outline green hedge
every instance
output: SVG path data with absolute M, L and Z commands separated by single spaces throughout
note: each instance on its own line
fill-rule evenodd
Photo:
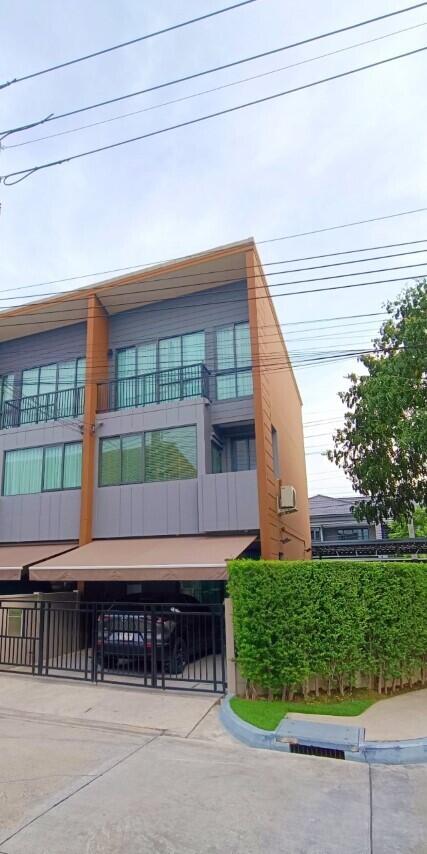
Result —
M 360 672 L 368 675 L 380 692 L 386 680 L 410 680 L 415 669 L 421 667 L 424 678 L 427 649 L 427 564 L 333 561 L 275 561 L 237 560 L 229 562 L 229 593 L 232 599 L 235 638 L 239 669 L 254 691 L 261 689 L 271 696 L 279 694 L 286 698 L 301 690 L 306 691 L 309 679 L 325 679 L 329 690 L 338 690 L 342 695 Z

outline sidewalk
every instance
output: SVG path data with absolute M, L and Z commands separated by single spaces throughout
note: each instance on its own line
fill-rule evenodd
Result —
M 378 701 L 357 717 L 344 717 L 328 715 L 314 715 L 295 713 L 288 714 L 287 718 L 309 720 L 324 723 L 331 723 L 342 725 L 365 727 L 365 736 L 367 741 L 378 741 L 407 740 L 427 737 L 427 689 L 424 689 Z
M 16 714 L 30 720 L 43 716 L 44 720 L 53 722 L 58 719 L 66 719 L 71 723 L 83 722 L 87 725 L 105 726 L 111 729 L 117 728 L 171 735 L 186 738 L 202 723 L 209 712 L 218 702 L 218 696 L 206 695 L 196 692 L 163 691 L 120 686 L 104 686 L 78 681 L 31 677 L 1 673 L 0 678 L 0 716 L 6 717 Z

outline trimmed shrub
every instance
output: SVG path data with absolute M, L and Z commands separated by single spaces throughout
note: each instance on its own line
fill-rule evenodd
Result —
M 281 694 L 285 700 L 296 692 L 307 693 L 309 680 L 317 687 L 320 680 L 325 680 L 328 691 L 337 691 L 342 694 L 353 685 L 358 673 L 365 673 L 381 693 L 387 680 L 410 681 L 415 670 L 421 668 L 423 682 L 427 674 L 427 564 L 351 561 L 282 561 L 237 560 L 229 562 L 229 593 L 233 602 L 233 615 L 238 665 L 253 694 L 260 689 L 271 697 Z

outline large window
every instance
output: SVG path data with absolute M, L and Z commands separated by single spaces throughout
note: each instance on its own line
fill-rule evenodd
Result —
M 205 335 L 202 331 L 163 339 L 158 342 L 151 342 L 119 350 L 117 354 L 116 376 L 118 381 L 117 388 L 117 408 L 149 404 L 157 401 L 156 372 L 160 372 L 158 379 L 158 400 L 169 401 L 201 395 L 201 373 L 185 369 L 205 362 Z
M 99 482 L 101 486 L 197 478 L 197 437 L 195 425 L 147 432 L 102 439 L 100 445 L 100 463 Z
M 74 442 L 63 444 L 21 449 L 6 452 L 4 458 L 3 487 L 3 496 L 27 494 L 66 489 L 81 488 L 82 442 Z
M 30 423 L 55 417 L 65 417 L 75 414 L 76 408 L 76 402 L 75 389 L 83 386 L 85 381 L 85 358 L 78 358 L 24 370 L 22 374 L 21 397 L 21 423 Z M 55 392 L 65 392 L 56 398 Z
M 217 370 L 217 398 L 221 400 L 252 395 L 253 391 L 252 383 L 250 335 L 249 330 L 249 324 L 245 322 L 220 328 L 216 334 Z
M 255 469 L 256 467 L 256 460 L 255 437 L 240 437 L 238 438 L 233 438 L 231 442 L 231 461 L 232 471 L 241 471 Z

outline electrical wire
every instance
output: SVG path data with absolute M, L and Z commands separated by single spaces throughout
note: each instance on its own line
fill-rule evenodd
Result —
M 20 77 L 16 77 L 11 80 L 0 84 L 0 90 L 17 83 L 29 80 L 90 59 L 101 56 L 134 44 L 139 43 L 170 32 L 214 17 L 247 5 L 256 0 L 242 0 L 234 4 L 178 23 L 127 41 L 60 63 Z
M 188 259 L 188 255 L 177 258 L 154 262 L 150 264 L 140 264 L 119 268 L 115 268 L 94 272 L 76 275 L 59 279 L 45 281 L 8 289 L 2 289 L 2 293 L 15 292 L 27 289 L 63 283 L 96 276 L 129 271 L 135 269 L 145 275 L 149 273 L 151 268 Z M 418 244 L 427 243 L 427 239 L 416 239 L 418 240 L 372 246 L 315 255 L 287 259 L 271 262 L 263 262 L 262 267 L 272 266 L 282 263 L 295 263 L 299 262 L 358 253 Z M 319 231 L 328 231 L 371 222 L 423 212 L 427 212 L 427 207 L 361 221 L 328 227 Z M 150 278 L 150 282 L 163 281 L 169 281 L 177 279 L 200 277 L 200 273 L 179 273 L 175 274 L 166 274 L 162 277 Z M 315 231 L 258 241 L 257 243 L 266 243 L 319 233 Z M 225 272 L 241 271 L 241 266 L 234 268 L 228 268 Z M 208 269 L 204 275 L 216 272 L 212 269 Z M 93 283 L 93 287 L 97 287 L 100 283 Z M 406 252 L 402 254 L 412 254 L 412 252 Z
M 302 91 L 375 68 L 405 58 L 420 54 L 427 50 L 427 45 L 422 47 L 374 62 L 332 75 L 276 93 L 272 94 L 201 116 L 158 129 L 130 138 L 105 145 L 59 159 L 12 172 L 7 173 L 0 177 L 0 181 L 6 186 L 13 186 L 37 172 L 106 151 L 111 150 L 140 141 L 227 115 L 245 109 L 275 100 L 294 93 Z
M 373 285 L 413 281 L 424 277 L 423 272 L 415 275 L 340 285 L 329 286 L 295 291 L 288 291 L 274 294 L 274 298 L 294 296 L 353 288 L 375 286 Z M 257 296 L 246 296 L 238 299 L 218 300 L 203 302 L 193 302 L 187 308 L 203 308 L 210 305 L 217 306 L 223 304 L 229 305 L 248 302 L 252 300 L 263 300 L 268 299 L 269 295 L 264 293 Z M 27 326 L 29 318 L 39 316 L 40 312 L 30 312 L 22 311 L 23 321 L 9 323 L 10 317 L 6 311 L 3 317 L 0 312 L 0 327 L 18 327 L 23 325 Z M 131 310 L 132 306 L 140 306 L 140 297 L 136 302 L 116 303 L 111 303 L 109 308 L 123 308 L 124 311 Z M 150 312 L 171 311 L 170 307 L 154 302 L 141 307 L 150 307 Z M 69 319 L 74 323 L 83 322 L 90 318 L 89 311 Z M 79 307 L 73 308 L 61 308 L 62 314 L 80 311 Z M 44 310 L 43 315 L 58 315 L 58 308 L 50 310 Z M 47 325 L 50 320 L 33 320 L 32 325 Z M 275 286 L 290 286 L 293 282 L 277 282 Z M 315 279 L 300 280 L 300 283 L 318 281 Z M 34 303 L 29 303 L 29 307 L 34 306 Z M 24 304 L 19 310 L 26 307 Z
M 165 107 L 188 101 L 205 95 L 210 94 L 270 76 L 323 59 L 327 58 L 395 36 L 427 26 L 427 21 L 412 26 L 404 28 L 370 39 L 299 61 L 264 72 L 253 75 L 176 98 L 165 101 L 136 110 L 64 130 L 27 140 L 2 146 L 6 150 L 29 145 L 50 139 L 68 135 L 128 118 Z M 156 87 L 152 87 L 147 90 L 140 90 L 139 94 L 153 91 Z M 49 117 L 45 122 L 51 121 L 55 118 L 62 118 L 66 116 Z M 39 122 L 30 124 L 29 128 L 38 126 Z M 19 132 L 20 129 L 7 132 L 10 133 Z
M 293 273 L 310 271 L 354 264 L 362 264 L 374 261 L 426 253 L 427 247 L 425 249 L 407 250 L 402 252 L 334 262 L 324 264 L 274 271 L 264 271 L 265 276 L 274 276 Z M 169 277 L 167 276 L 150 278 L 148 282 L 153 283 L 174 279 L 201 278 L 201 273 L 197 272 Z M 144 289 L 144 294 L 151 293 L 161 293 L 168 290 L 176 290 L 187 287 L 187 284 L 167 286 L 163 288 Z M 33 294 L 21 294 L 19 299 L 58 296 L 58 290 Z M 242 266 L 235 268 L 225 268 L 220 271 L 223 273 L 237 272 L 241 274 Z M 0 297 L 1 302 L 17 300 L 16 296 Z M 292 263 L 289 261 L 268 262 L 265 266 L 276 266 L 281 263 Z M 383 269 L 400 269 L 417 266 L 425 262 L 419 264 L 405 265 L 401 267 L 385 268 Z M 373 271 L 359 271 L 363 274 L 373 272 L 382 272 L 377 269 Z M 258 273 L 253 276 L 246 275 L 246 279 L 257 278 Z M 4 289 L 3 294 L 11 290 L 17 291 L 22 289 Z M 208 284 L 221 284 L 220 280 Z M 269 283 L 269 287 L 275 287 L 274 283 Z M 123 291 L 123 293 L 133 293 L 133 291 Z M 342 275 L 359 275 L 357 273 Z M 203 277 L 210 273 L 202 273 Z M 427 240 L 415 242 L 423 242 L 427 243 Z

